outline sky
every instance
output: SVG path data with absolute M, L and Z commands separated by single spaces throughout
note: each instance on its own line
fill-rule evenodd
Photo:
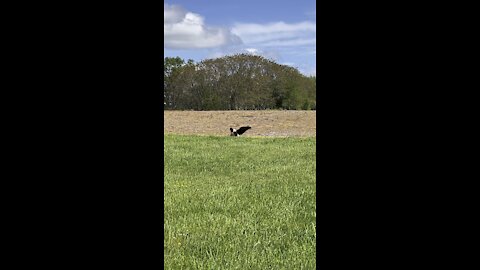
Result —
M 174 57 L 178 56 L 185 60 L 192 59 L 197 62 L 202 60 L 240 53 L 246 53 L 260 55 L 273 60 L 279 64 L 288 65 L 296 68 L 302 73 L 309 76 L 316 74 L 316 0 L 310 0 L 236 0 L 210 0 L 206 1 L 198 0 L 166 0 L 164 4 L 164 57 Z

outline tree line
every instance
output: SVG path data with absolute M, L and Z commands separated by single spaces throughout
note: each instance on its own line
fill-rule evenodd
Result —
M 260 110 L 267 109 L 316 110 L 316 76 L 303 76 L 298 70 L 292 67 L 278 64 L 273 61 L 260 56 L 247 54 L 238 54 L 214 59 L 209 59 L 196 63 L 192 60 L 185 61 L 179 57 L 164 57 L 164 108 L 172 110 Z

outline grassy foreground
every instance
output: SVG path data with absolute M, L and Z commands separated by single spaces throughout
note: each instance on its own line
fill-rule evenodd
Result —
M 164 269 L 316 269 L 315 251 L 316 240 L 315 145 L 315 138 L 263 138 L 165 135 L 164 140 L 164 158 L 165 164 L 164 187 Z

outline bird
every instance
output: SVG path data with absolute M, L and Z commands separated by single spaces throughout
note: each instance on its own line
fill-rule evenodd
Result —
M 251 129 L 251 127 L 249 126 L 243 126 L 245 127 L 241 127 L 237 130 L 233 128 L 230 128 L 231 133 L 230 136 L 239 136 L 244 133 L 249 129 Z

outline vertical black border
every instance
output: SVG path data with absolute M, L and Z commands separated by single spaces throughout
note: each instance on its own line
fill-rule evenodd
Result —
M 163 230 L 163 116 L 161 100 L 162 38 L 160 7 L 134 4 L 125 4 L 64 7 L 62 14 L 45 11 L 49 19 L 36 22 L 35 36 L 24 43 L 34 45 L 37 58 L 28 60 L 35 68 L 35 77 L 25 77 L 32 85 L 35 107 L 28 108 L 38 124 L 27 133 L 35 140 L 35 148 L 30 150 L 36 157 L 35 167 L 26 167 L 33 175 L 29 180 L 36 185 L 30 198 L 26 223 L 30 229 L 25 232 L 30 237 L 24 244 L 34 249 L 34 262 L 45 265 L 63 267 L 67 266 L 144 269 L 163 267 L 162 237 Z
M 452 259 L 458 246 L 465 246 L 446 237 L 459 232 L 450 221 L 457 222 L 445 206 L 456 201 L 446 186 L 454 186 L 455 176 L 464 169 L 454 170 L 455 162 L 451 159 L 464 155 L 450 152 L 451 148 L 463 148 L 458 146 L 462 140 L 452 133 L 465 134 L 469 132 L 460 132 L 451 121 L 461 121 L 468 114 L 458 107 L 458 100 L 466 101 L 465 95 L 458 99 L 453 92 L 466 87 L 461 86 L 470 70 L 460 59 L 470 59 L 470 53 L 461 54 L 471 42 L 458 37 L 460 32 L 467 37 L 472 35 L 460 31 L 470 23 L 465 23 L 464 7 L 426 3 L 328 2 L 322 1 L 317 14 L 318 70 L 317 133 L 317 210 L 319 266 L 326 269 L 328 264 L 338 268 L 366 267 L 382 269 L 394 266 L 405 268 L 420 264 L 431 266 L 463 261 Z M 456 110 L 463 114 L 454 116 Z M 459 206 L 452 209 L 464 209 Z

